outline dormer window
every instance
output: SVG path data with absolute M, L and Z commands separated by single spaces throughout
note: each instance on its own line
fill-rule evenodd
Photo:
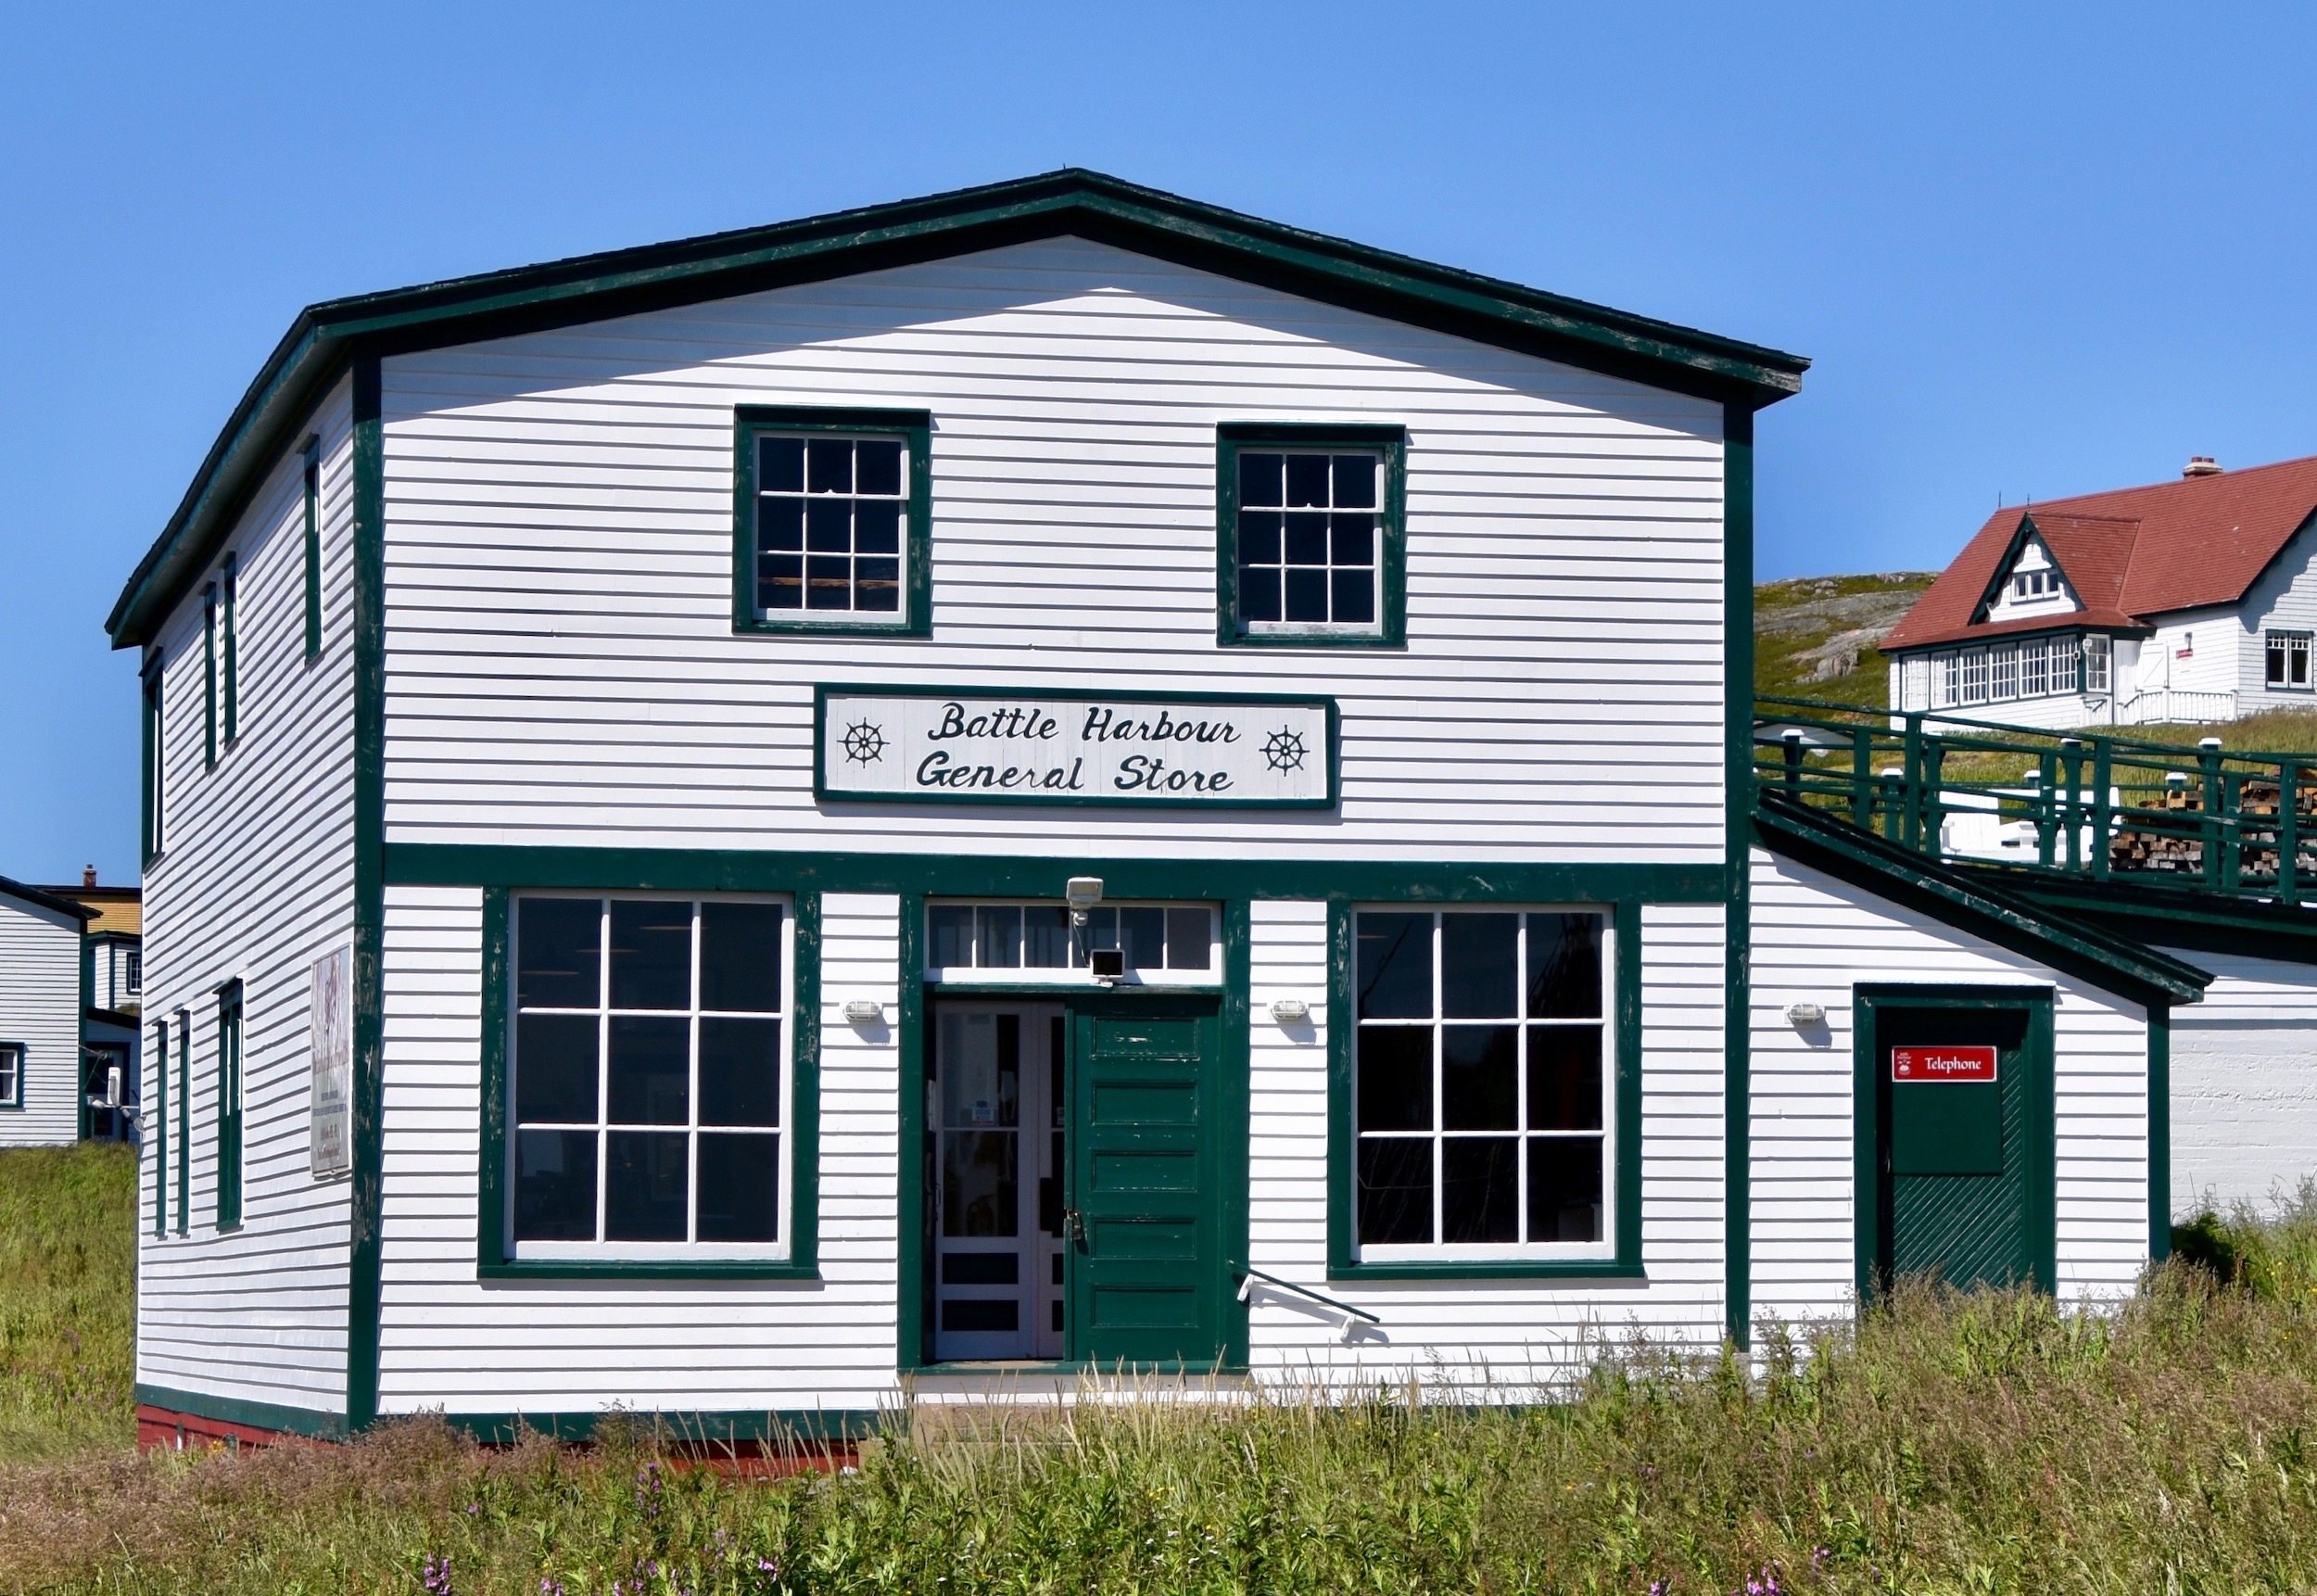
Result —
M 2013 598 L 2022 600 L 2057 593 L 2061 590 L 2059 578 L 2057 570 L 2020 571 L 2012 577 Z

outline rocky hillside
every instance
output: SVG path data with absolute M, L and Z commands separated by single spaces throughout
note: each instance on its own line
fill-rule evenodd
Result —
M 1766 694 L 1806 697 L 1879 706 L 1886 703 L 1886 663 L 1875 648 L 1934 579 L 1934 572 L 1898 573 L 1795 578 L 1759 585 L 1755 589 L 1756 691 Z

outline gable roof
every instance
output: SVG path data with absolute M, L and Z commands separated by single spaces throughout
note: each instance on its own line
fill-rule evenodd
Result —
M 0 895 L 74 918 L 79 926 L 84 929 L 87 921 L 96 917 L 99 912 L 41 889 L 0 876 Z
M 1754 410 L 1798 391 L 1806 359 L 1222 209 L 1084 170 L 1066 169 L 1040 176 L 755 228 L 602 253 L 314 304 L 299 313 L 235 409 L 162 533 L 132 575 L 105 625 L 116 648 L 142 644 L 214 556 L 244 504 L 319 397 L 355 355 L 410 352 L 868 272 L 1053 236 L 1076 235 L 1358 310 Z
M 2005 509 L 1992 516 L 1880 645 L 1886 652 L 1978 637 L 2060 628 L 2146 629 L 2150 618 L 2166 613 L 2237 602 L 2317 509 L 2317 456 L 2261 466 Z M 2030 530 L 2042 537 L 2084 609 L 1991 623 L 1979 619 L 2020 537 Z
M 2179 959 L 1979 879 L 1777 794 L 1761 793 L 1754 817 L 1755 833 L 1765 847 L 1952 927 L 2088 982 L 2095 986 L 2145 1006 L 2199 1001 L 2211 975 Z

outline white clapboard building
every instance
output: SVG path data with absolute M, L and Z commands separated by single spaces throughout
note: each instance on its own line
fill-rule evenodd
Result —
M 145 664 L 148 1090 L 137 1365 L 145 1434 L 332 1433 L 424 1410 L 494 1436 L 521 1420 L 580 1435 L 608 1408 L 676 1413 L 721 1438 L 856 1431 L 889 1403 L 1050 1394 L 1095 1368 L 1345 1383 L 1416 1375 L 1515 1400 L 1629 1330 L 1709 1347 L 1768 1314 L 1831 1313 L 1894 1269 L 2046 1282 L 2072 1298 L 2124 1291 L 2162 1241 L 2165 1027 L 2209 973 L 1791 803 L 1754 807 L 1750 641 L 1753 414 L 1799 387 L 1800 359 L 1070 171 L 945 196 L 316 305 L 299 316 L 256 378 L 108 622 Z
M 84 927 L 95 912 L 54 892 L 0 878 L 0 1148 L 72 1144 L 82 1134 L 84 981 L 83 960 Z

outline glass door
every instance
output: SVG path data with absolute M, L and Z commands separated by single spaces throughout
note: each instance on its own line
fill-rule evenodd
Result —
M 1057 1359 L 1064 1349 L 1064 1126 L 1061 1009 L 1054 1005 L 969 1003 L 943 1004 L 936 1012 L 933 1077 L 928 1083 L 929 1117 L 936 1137 L 934 1167 L 935 1313 L 934 1356 L 943 1362 Z

